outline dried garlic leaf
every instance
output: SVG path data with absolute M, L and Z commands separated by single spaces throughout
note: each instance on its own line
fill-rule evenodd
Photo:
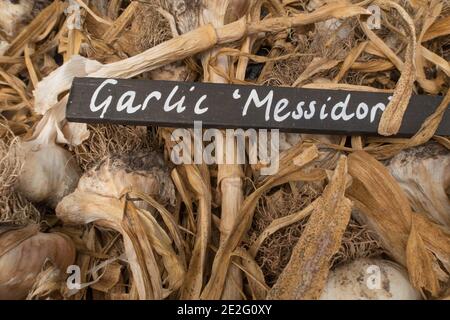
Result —
M 384 8 L 393 8 L 399 13 L 407 34 L 408 43 L 406 48 L 405 61 L 402 67 L 399 66 L 395 59 L 392 61 L 401 72 L 400 78 L 397 84 L 396 89 L 391 100 L 384 111 L 379 124 L 378 133 L 385 136 L 396 134 L 400 128 L 404 114 L 408 105 L 412 92 L 415 77 L 416 36 L 414 22 L 402 6 L 390 0 L 381 0 L 374 2 Z M 366 23 L 363 23 L 362 26 L 365 33 L 373 40 L 374 33 L 369 29 Z M 385 52 L 390 53 L 387 57 L 392 56 L 392 51 L 385 45 L 380 48 L 386 49 Z
M 437 276 L 434 272 L 429 272 L 429 270 L 433 270 L 433 264 L 437 262 L 434 257 L 426 248 L 423 240 L 419 233 L 418 234 L 413 218 L 413 220 L 406 250 L 406 263 L 411 282 L 415 288 L 427 288 L 431 292 L 433 296 L 437 296 L 440 290 L 439 285 L 439 280 Z
M 118 262 L 114 262 L 106 265 L 104 270 L 100 277 L 96 279 L 97 281 L 93 283 L 90 287 L 96 290 L 107 293 L 119 282 L 121 274 L 122 265 Z
M 197 233 L 191 259 L 186 276 L 184 284 L 182 288 L 182 299 L 199 299 L 203 285 L 204 277 L 206 269 L 206 256 L 211 234 L 211 197 L 209 179 L 204 179 L 201 174 L 200 170 L 193 166 L 185 166 L 189 182 L 192 188 L 195 192 L 198 198 Z
M 293 251 L 290 261 L 279 277 L 276 283 L 268 293 L 267 299 L 318 299 L 324 287 L 329 271 L 332 257 L 339 250 L 344 232 L 350 219 L 352 205 L 351 201 L 344 196 L 347 185 L 347 157 L 341 156 L 332 178 L 325 190 L 312 214 L 304 231 Z
M 354 200 L 355 206 L 358 210 L 359 218 L 365 222 L 367 226 L 375 231 L 383 244 L 396 261 L 407 267 L 410 275 L 417 281 L 413 284 L 418 285 L 417 289 L 424 289 L 434 294 L 438 291 L 435 279 L 447 279 L 437 259 L 448 269 L 449 268 L 450 236 L 439 226 L 433 223 L 426 217 L 412 212 L 408 199 L 399 185 L 384 166 L 364 151 L 357 151 L 349 156 L 349 172 L 353 178 L 353 184 L 348 190 L 349 198 Z M 425 280 L 418 280 L 419 276 Z M 424 245 L 420 244 L 423 239 Z M 436 260 L 431 253 L 435 254 Z M 412 225 L 414 219 L 414 229 Z
M 319 157 L 319 152 L 315 144 L 306 148 L 303 144 L 290 149 L 280 160 L 280 169 L 278 173 L 265 179 L 263 184 L 245 199 L 238 215 L 242 218 L 237 223 L 228 237 L 220 246 L 214 260 L 211 276 L 201 296 L 202 299 L 219 299 L 222 293 L 232 254 L 239 244 L 250 227 L 258 200 L 263 194 L 275 186 L 280 185 L 289 181 L 305 181 L 324 180 L 323 170 L 313 170 L 307 173 L 301 169 L 306 165 Z
M 254 300 L 260 300 L 265 299 L 267 292 L 269 289 L 265 281 L 264 275 L 260 267 L 251 255 L 244 248 L 240 247 L 234 251 L 233 256 L 240 257 L 243 268 L 243 270 L 246 274 L 252 296 Z
M 152 299 L 159 300 L 163 298 L 164 296 L 161 277 L 155 255 L 146 235 L 144 228 L 141 224 L 141 220 L 139 218 L 137 208 L 130 202 L 126 200 L 122 223 L 124 242 L 125 247 L 132 246 L 132 250 L 124 250 L 134 253 L 130 255 L 127 253 L 128 259 L 136 260 L 139 269 L 138 273 L 133 270 L 133 276 L 135 281 L 139 280 L 137 284 L 140 299 Z M 139 274 L 139 279 L 135 276 Z

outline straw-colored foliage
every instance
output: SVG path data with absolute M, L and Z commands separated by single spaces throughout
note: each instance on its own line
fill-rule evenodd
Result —
M 350 0 L 204 0 L 20 1 L 3 0 L 0 5 L 0 224 L 7 229 L 0 236 L 0 266 L 9 266 L 17 257 L 14 251 L 33 251 L 33 278 L 17 282 L 18 299 L 319 299 L 332 269 L 363 257 L 376 257 L 394 261 L 407 270 L 410 283 L 426 299 L 448 299 L 450 267 L 450 138 L 434 135 L 450 103 L 450 3 L 446 0 L 378 0 L 361 2 Z M 241 165 L 171 164 L 168 156 L 174 146 L 170 128 L 75 124 L 65 121 L 65 107 L 73 78 L 90 76 L 264 85 L 392 93 L 392 98 L 382 117 L 376 137 L 291 134 L 285 136 L 277 174 L 262 177 L 260 170 L 265 164 Z M 47 144 L 63 153 L 82 170 L 78 183 L 62 194 L 57 203 L 32 203 L 18 186 L 24 168 L 34 168 L 19 150 L 33 142 L 32 152 L 39 152 Z M 443 95 L 442 104 L 427 118 L 413 138 L 395 138 L 412 94 Z M 79 266 L 82 288 L 67 287 L 66 265 L 73 264 Z M 371 4 L 381 8 L 380 28 L 374 30 L 369 23 Z M 21 277 L 13 268 L 0 270 L 3 279 Z M 43 172 L 27 171 L 30 181 L 37 181 Z M 48 242 L 47 248 L 35 249 L 38 237 Z M 67 166 L 54 179 L 60 186 Z M 40 162 L 54 155 L 40 155 Z M 65 246 L 69 252 L 56 250 Z

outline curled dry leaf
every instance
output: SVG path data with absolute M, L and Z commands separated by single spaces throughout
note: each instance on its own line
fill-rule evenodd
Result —
M 407 244 L 406 251 L 406 265 L 409 272 L 409 277 L 417 289 L 425 288 L 435 296 L 439 296 L 440 290 L 439 277 L 447 278 L 444 272 L 439 270 L 434 266 L 438 263 L 436 257 L 426 248 L 425 243 L 418 231 L 416 227 L 415 219 L 413 216 L 410 233 Z M 428 270 L 434 270 L 431 272 Z
M 204 278 L 206 270 L 206 264 L 208 245 L 210 241 L 211 233 L 211 196 L 209 178 L 203 176 L 200 168 L 190 165 L 184 167 L 185 168 L 191 188 L 193 189 L 198 200 L 197 227 L 197 235 L 195 239 L 190 262 L 185 281 L 182 290 L 182 297 L 185 299 L 199 299 L 203 285 Z
M 393 140 L 397 143 L 384 144 L 372 146 L 369 146 L 363 149 L 378 159 L 388 159 L 392 157 L 402 150 L 404 149 L 421 145 L 432 139 L 442 120 L 448 105 L 450 102 L 450 89 L 449 89 L 440 104 L 432 114 L 426 118 L 418 132 L 412 138 L 401 140 L 399 139 Z M 444 142 L 442 144 L 446 147 L 445 138 L 438 137 L 434 139 Z
M 397 57 L 389 47 L 379 38 L 375 34 L 372 30 L 370 30 L 366 23 L 362 23 L 363 30 L 372 42 L 381 47 L 381 50 L 385 53 L 388 58 L 392 57 L 392 62 L 402 72 L 391 100 L 384 111 L 379 124 L 378 133 L 382 135 L 392 135 L 397 133 L 401 125 L 404 113 L 406 111 L 412 91 L 415 78 L 416 37 L 414 22 L 402 6 L 390 0 L 378 0 L 375 3 L 386 9 L 394 9 L 399 13 L 405 29 L 408 41 L 405 57 L 405 61 L 401 66 Z
M 42 268 L 47 260 L 50 260 L 56 267 L 65 272 L 66 268 L 74 262 L 76 253 L 74 245 L 70 238 L 60 233 L 43 233 L 39 232 L 39 226 L 34 224 L 21 228 L 11 228 L 3 227 L 0 231 L 0 299 L 22 299 L 26 298 Z
M 260 267 L 249 253 L 248 251 L 241 247 L 239 247 L 234 251 L 233 255 L 239 257 L 245 272 L 250 289 L 253 299 L 258 300 L 265 299 L 267 292 L 269 288 L 266 284 L 263 272 Z

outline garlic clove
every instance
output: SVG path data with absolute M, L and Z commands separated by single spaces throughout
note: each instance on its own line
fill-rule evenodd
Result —
M 405 192 L 414 211 L 426 213 L 437 222 L 450 228 L 450 200 L 447 191 L 450 187 L 450 152 L 438 143 L 428 143 L 427 144 L 404 150 L 392 158 L 387 163 L 387 167 L 391 174 L 399 183 L 401 187 Z
M 398 265 L 390 261 L 381 259 L 367 259 L 366 258 L 356 260 L 348 264 L 339 266 L 329 274 L 327 283 L 319 300 L 420 300 L 421 296 L 419 292 L 413 288 L 404 269 Z
M 16 229 L 0 232 L 0 300 L 24 299 L 33 285 L 37 276 L 41 271 L 46 261 L 49 260 L 57 267 L 65 272 L 68 266 L 74 263 L 76 253 L 74 244 L 66 235 L 59 233 L 40 233 L 37 225 L 30 225 L 24 228 Z

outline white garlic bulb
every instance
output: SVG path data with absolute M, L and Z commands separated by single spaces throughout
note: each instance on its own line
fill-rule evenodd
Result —
M 341 266 L 330 272 L 326 285 L 319 300 L 417 300 L 421 299 L 420 293 L 411 286 L 406 271 L 398 265 L 390 261 L 381 259 L 372 259 L 362 258 Z
M 29 150 L 25 155 L 24 165 L 18 180 L 18 191 L 22 194 L 29 200 L 33 202 L 45 202 L 54 209 L 59 201 L 66 195 L 72 192 L 75 188 L 78 182 L 81 172 L 76 162 L 70 153 L 63 148 L 55 144 L 41 145 L 35 150 Z
M 46 261 L 50 261 L 54 266 L 58 268 L 64 273 L 69 265 L 74 263 L 76 254 L 75 247 L 73 243 L 68 236 L 60 233 L 40 233 L 38 225 L 30 225 L 26 227 L 18 229 L 0 229 L 0 300 L 24 299 L 32 287 L 38 275 L 41 271 Z
M 59 128 L 55 113 L 48 112 L 36 128 L 32 138 L 20 144 L 18 152 L 19 157 L 23 164 L 22 169 L 19 175 L 16 188 L 19 192 L 29 200 L 38 203 L 45 203 L 54 208 L 62 198 L 73 191 L 76 187 L 81 174 L 81 170 L 72 155 L 72 154 L 56 143 Z
M 176 197 L 175 194 L 175 189 L 168 170 L 161 155 L 155 152 L 142 151 L 121 155 L 113 155 L 106 158 L 82 176 L 75 191 L 71 194 L 67 196 L 61 201 L 56 209 L 58 216 L 64 216 L 66 212 L 79 211 L 75 207 L 80 207 L 78 199 L 86 199 L 86 204 L 94 199 L 102 199 L 105 205 L 111 201 L 114 203 L 126 192 L 132 190 L 149 195 L 153 197 L 162 204 L 170 204 L 174 205 Z M 153 211 L 149 206 L 142 202 L 136 202 L 137 207 Z M 87 214 L 85 209 L 83 214 Z

